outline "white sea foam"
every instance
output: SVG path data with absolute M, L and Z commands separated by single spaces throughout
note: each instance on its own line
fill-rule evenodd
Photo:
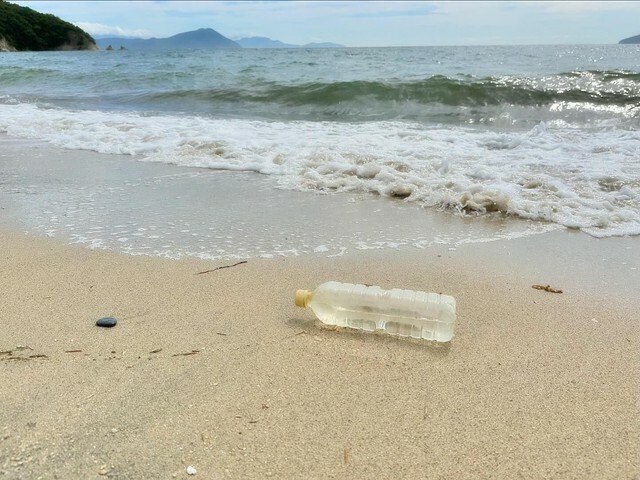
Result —
M 45 140 L 63 148 L 92 150 L 103 153 L 135 155 L 139 160 L 202 168 L 254 172 L 277 176 L 280 188 L 321 192 L 366 192 L 405 199 L 425 206 L 444 208 L 471 215 L 500 212 L 534 220 L 541 220 L 582 230 L 596 237 L 640 234 L 640 132 L 611 128 L 579 129 L 541 123 L 529 131 L 496 131 L 471 127 L 429 127 L 416 123 L 395 121 L 356 123 L 324 122 L 269 122 L 169 115 L 161 116 L 54 109 L 48 109 L 28 104 L 0 104 L 0 131 L 14 136 Z

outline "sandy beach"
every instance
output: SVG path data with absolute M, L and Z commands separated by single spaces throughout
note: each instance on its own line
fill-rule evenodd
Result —
M 561 231 L 525 238 L 448 248 L 366 251 L 335 258 L 310 256 L 258 259 L 202 274 L 197 273 L 236 263 L 227 261 L 173 260 L 91 250 L 5 229 L 0 232 L 1 255 L 0 422 L 0 477 L 9 479 L 64 478 L 187 478 L 190 465 L 197 471 L 195 478 L 358 478 L 564 478 L 632 479 L 640 476 L 639 346 L 638 255 L 638 237 L 598 240 L 579 233 Z M 447 345 L 423 344 L 383 336 L 331 331 L 320 328 L 311 312 L 292 305 L 296 288 L 312 288 L 329 279 L 448 293 L 459 301 L 455 339 Z M 119 323 L 111 330 L 95 326 L 96 318 L 114 315 Z M 533 284 L 547 284 L 564 291 L 560 295 L 531 288 Z

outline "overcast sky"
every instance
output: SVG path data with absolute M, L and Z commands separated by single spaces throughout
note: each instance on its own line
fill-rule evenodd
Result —
M 112 34 L 161 38 L 207 26 L 234 40 L 249 36 L 263 36 L 289 43 L 332 42 L 353 46 L 492 45 L 507 44 L 610 44 L 640 33 L 640 1 L 556 1 L 552 2 L 500 1 L 454 1 L 442 2 L 420 1 L 409 2 L 393 1 L 192 1 L 23 1 L 9 0 L 45 13 L 51 13 L 79 26 L 93 35 Z

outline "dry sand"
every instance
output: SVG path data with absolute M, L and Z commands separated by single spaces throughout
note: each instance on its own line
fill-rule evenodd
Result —
M 197 469 L 196 478 L 374 479 L 491 478 L 632 479 L 640 476 L 640 337 L 638 288 L 638 239 L 599 240 L 564 232 L 458 248 L 364 252 L 337 258 L 309 257 L 257 260 L 200 275 L 195 273 L 231 263 L 135 257 L 62 245 L 53 240 L 2 231 L 0 258 L 0 479 L 187 478 L 187 466 Z M 295 288 L 310 288 L 330 279 L 443 292 L 458 299 L 457 335 L 449 345 L 418 344 L 394 338 L 319 329 L 312 312 L 292 306 Z M 95 326 L 96 318 L 110 315 L 119 318 L 118 326 L 106 330 Z M 549 283 L 565 293 L 555 294 L 530 288 L 533 283 Z

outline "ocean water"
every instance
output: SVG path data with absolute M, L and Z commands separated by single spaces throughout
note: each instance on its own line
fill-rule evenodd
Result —
M 234 181 L 254 182 L 256 173 L 268 178 L 261 188 L 331 195 L 346 193 L 377 206 L 381 200 L 406 205 L 411 219 L 432 211 L 480 222 L 495 218 L 518 225 L 518 231 L 535 233 L 554 228 L 574 228 L 596 237 L 640 234 L 640 48 L 633 45 L 581 46 L 514 46 L 389 48 L 193 50 L 157 52 L 128 51 L 15 53 L 0 55 L 0 132 L 9 137 L 44 142 L 63 149 L 125 155 L 135 162 L 161 164 L 189 187 L 189 177 L 199 189 L 203 170 L 208 178 L 235 171 Z M 16 190 L 19 181 L 0 170 L 0 191 Z M 46 218 L 38 226 L 47 231 Z

